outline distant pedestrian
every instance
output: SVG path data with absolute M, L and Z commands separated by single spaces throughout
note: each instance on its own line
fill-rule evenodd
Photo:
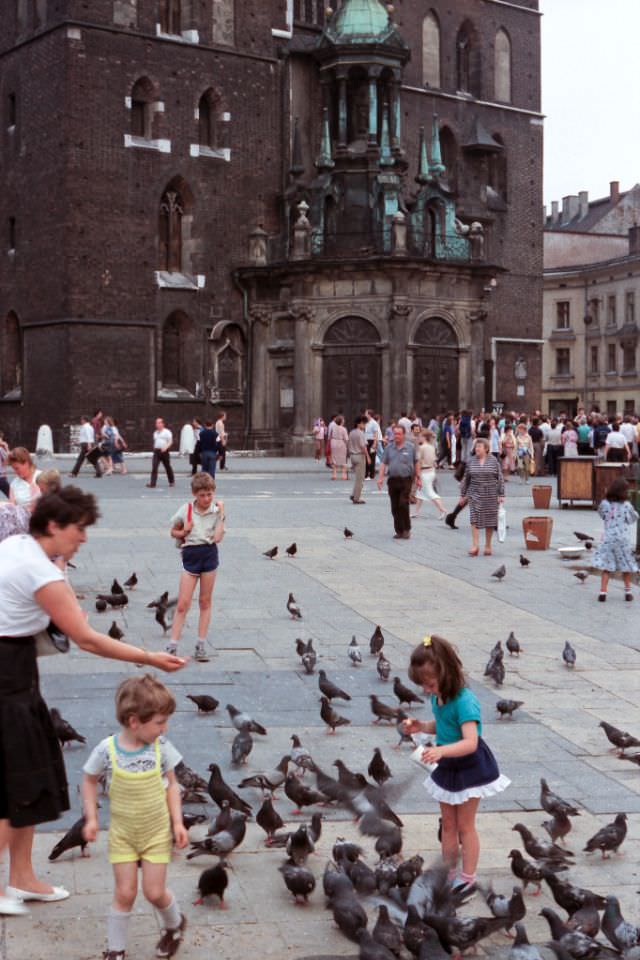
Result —
M 197 473 L 198 467 L 201 464 L 200 453 L 199 439 L 202 428 L 202 424 L 199 418 L 194 417 L 192 421 L 192 426 L 194 438 L 194 448 L 189 457 L 189 461 L 191 466 L 191 475 L 193 476 Z
M 394 429 L 394 438 L 384 449 L 377 485 L 380 490 L 383 486 L 385 474 L 389 475 L 387 485 L 395 531 L 394 539 L 409 539 L 411 530 L 410 507 L 411 486 L 415 476 L 417 488 L 421 487 L 420 465 L 414 445 L 406 439 L 404 427 L 399 424 Z
M 228 443 L 228 435 L 226 425 L 226 412 L 222 410 L 218 413 L 218 418 L 215 424 L 215 429 L 218 435 L 220 448 L 219 457 L 219 469 L 224 470 L 228 469 L 226 466 L 226 454 Z
M 348 452 L 354 472 L 354 485 L 350 498 L 353 504 L 363 504 L 362 491 L 366 470 L 370 460 L 369 446 L 366 439 L 366 427 L 367 419 L 365 415 L 361 415 L 356 420 L 348 438 Z M 375 461 L 375 449 L 372 455 Z
M 215 429 L 212 420 L 206 420 L 203 428 L 200 432 L 199 438 L 200 450 L 200 458 L 202 466 L 202 470 L 215 479 L 217 461 L 222 449 L 218 434 Z
M 424 500 L 430 500 L 436 508 L 440 519 L 444 519 L 446 512 L 441 498 L 435 488 L 437 454 L 434 442 L 435 438 L 432 430 L 424 429 L 421 434 L 420 443 L 417 450 L 422 482 L 421 487 L 416 488 L 416 499 L 417 505 L 414 517 L 418 517 Z
M 599 504 L 598 512 L 604 522 L 604 534 L 603 539 L 594 552 L 592 563 L 594 567 L 602 571 L 599 601 L 604 602 L 607 598 L 607 591 L 610 574 L 616 572 L 622 573 L 625 590 L 625 600 L 630 601 L 634 598 L 631 592 L 631 575 L 639 570 L 629 539 L 629 527 L 638 521 L 638 514 L 629 502 L 629 485 L 623 478 L 617 478 L 608 488 L 605 499 Z
M 479 555 L 479 530 L 485 529 L 485 540 L 484 555 L 492 555 L 492 540 L 493 532 L 497 528 L 499 504 L 504 501 L 504 479 L 499 461 L 489 453 L 489 438 L 477 437 L 474 448 L 474 454 L 468 463 L 461 484 L 460 506 L 464 506 L 465 502 L 469 502 L 472 533 L 472 546 L 468 553 L 474 557 Z
M 172 433 L 166 426 L 163 418 L 157 418 L 155 424 L 156 428 L 153 437 L 153 448 L 152 467 L 150 481 L 145 485 L 149 488 L 156 488 L 159 465 L 162 464 L 166 472 L 170 488 L 175 485 L 174 473 L 170 461 L 170 449 L 173 443 L 173 437 Z
M 321 418 L 317 418 L 314 423 L 313 428 L 313 433 L 315 453 L 315 460 L 319 462 L 322 458 L 326 433 L 326 426 L 324 420 Z
M 171 640 L 167 648 L 168 653 L 175 654 L 187 614 L 191 605 L 195 588 L 199 583 L 199 613 L 198 634 L 194 656 L 196 660 L 206 662 L 208 658 L 205 645 L 211 617 L 212 597 L 219 563 L 218 546 L 224 535 L 224 505 L 222 501 L 213 501 L 216 485 L 213 479 L 205 470 L 193 477 L 191 484 L 193 499 L 182 506 L 172 518 L 171 536 L 177 541 L 180 548 L 183 570 L 180 581 L 178 600 L 171 631 Z
M 628 444 L 624 435 L 621 431 L 619 423 L 613 422 L 611 431 L 607 434 L 605 448 L 605 459 L 607 462 L 622 463 L 626 463 L 630 458 L 631 453 Z
M 11 503 L 30 508 L 34 502 L 42 494 L 36 482 L 41 471 L 37 469 L 28 450 L 23 447 L 16 447 L 9 452 L 8 462 L 16 475 L 10 484 L 10 499 Z
M 100 440 L 104 423 L 104 415 L 102 409 L 98 408 L 95 412 L 91 420 L 91 425 L 92 425 L 96 442 Z
M 165 737 L 168 721 L 176 706 L 173 694 L 151 674 L 126 678 L 117 689 L 115 706 L 120 732 L 102 740 L 94 749 L 85 765 L 82 792 L 85 821 L 83 836 L 86 841 L 95 841 L 99 832 L 97 792 L 100 777 L 106 778 L 110 802 L 109 859 L 113 867 L 115 886 L 113 901 L 107 920 L 107 952 L 102 955 L 107 960 L 125 960 L 128 930 L 138 889 L 138 870 L 140 864 L 144 896 L 157 910 L 163 929 L 156 947 L 156 957 L 172 957 L 177 952 L 183 938 L 186 922 L 173 894 L 166 886 L 167 868 L 171 860 L 173 842 L 179 848 L 187 847 L 189 840 L 182 818 L 180 788 L 174 770 L 183 757 Z
M 94 469 L 96 478 L 102 477 L 102 471 L 99 464 L 100 452 L 96 445 L 95 434 L 92 424 L 86 416 L 81 416 L 80 421 L 81 425 L 78 437 L 78 441 L 80 449 L 77 459 L 69 476 L 77 477 L 80 470 L 86 458 Z
M 336 416 L 334 423 L 330 441 L 331 449 L 332 480 L 337 480 L 337 469 L 340 468 L 342 472 L 341 477 L 342 480 L 347 480 L 347 464 L 348 434 L 344 424 L 344 418 L 341 416 Z
M 567 421 L 562 431 L 562 443 L 564 450 L 564 457 L 578 457 L 578 436 L 572 421 Z
M 6 475 L 6 467 L 8 462 L 9 452 L 9 447 L 4 438 L 4 435 L 0 431 L 0 491 L 9 499 L 9 482 Z
M 114 472 L 126 475 L 127 471 L 124 461 L 124 452 L 127 448 L 127 444 L 125 438 L 123 437 L 115 420 L 113 420 L 114 440 L 114 450 L 112 456 L 112 460 Z
M 376 453 L 380 432 L 380 428 L 372 410 L 367 410 L 364 415 L 365 423 L 364 431 L 368 455 L 365 476 L 371 479 L 375 479 Z

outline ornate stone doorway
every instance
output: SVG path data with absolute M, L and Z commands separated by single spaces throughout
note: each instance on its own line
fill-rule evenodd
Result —
M 447 321 L 438 317 L 431 317 L 423 321 L 416 332 L 413 347 L 413 406 L 425 422 L 437 414 L 457 410 L 459 405 L 459 346 L 455 332 Z
M 361 317 L 347 316 L 335 321 L 326 333 L 324 340 L 323 373 L 323 413 L 325 417 L 340 413 L 345 417 L 345 426 L 350 430 L 357 415 L 369 407 L 379 410 L 381 402 L 381 359 L 379 349 L 380 336 L 373 324 Z

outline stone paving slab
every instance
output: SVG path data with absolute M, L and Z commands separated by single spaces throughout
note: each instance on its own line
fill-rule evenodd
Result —
M 393 704 L 392 688 L 379 680 L 367 644 L 376 622 L 383 626 L 386 654 L 405 683 L 409 651 L 425 633 L 440 632 L 458 644 L 471 684 L 481 700 L 486 737 L 513 786 L 483 806 L 480 816 L 481 874 L 507 892 L 513 883 L 505 854 L 520 841 L 510 828 L 518 819 L 540 833 L 539 776 L 583 808 L 567 844 L 577 853 L 571 876 L 601 892 L 616 889 L 629 916 L 635 919 L 640 829 L 640 770 L 613 754 L 598 724 L 603 718 L 640 736 L 640 706 L 635 693 L 640 676 L 635 604 L 625 604 L 616 583 L 606 606 L 596 602 L 597 579 L 581 587 L 554 551 L 528 553 L 532 565 L 521 569 L 522 518 L 533 513 L 529 487 L 508 484 L 508 536 L 490 558 L 468 558 L 468 516 L 460 515 L 458 532 L 449 531 L 426 506 L 410 541 L 393 542 L 387 496 L 365 486 L 367 505 L 355 511 L 347 499 L 351 484 L 329 483 L 323 468 L 306 461 L 232 463 L 232 469 L 218 478 L 229 521 L 216 589 L 209 664 L 192 664 L 167 680 L 179 703 L 169 733 L 189 764 L 203 774 L 214 759 L 232 784 L 252 770 L 271 767 L 285 752 L 294 729 L 324 768 L 338 756 L 354 769 L 365 769 L 374 746 L 381 745 L 399 787 L 392 801 L 405 822 L 405 852 L 436 856 L 437 806 L 424 796 L 424 773 L 410 762 L 407 747 L 395 751 L 395 729 L 372 725 L 367 694 L 374 691 Z M 78 816 L 77 782 L 91 746 L 113 730 L 113 691 L 128 668 L 74 650 L 68 657 L 49 658 L 41 663 L 45 695 L 87 738 L 87 745 L 65 749 L 73 809 L 66 817 L 37 831 L 35 860 L 42 875 L 69 886 L 75 895 L 63 904 L 34 906 L 30 917 L 1 923 L 0 960 L 49 957 L 52 946 L 68 959 L 100 957 L 111 887 L 103 833 L 89 860 L 72 855 L 52 865 L 45 858 L 63 827 Z M 115 618 L 131 641 L 155 650 L 165 641 L 146 604 L 165 589 L 176 594 L 180 559 L 168 536 L 169 517 L 188 495 L 188 478 L 181 476 L 175 489 L 144 490 L 142 474 L 99 481 L 81 477 L 82 484 L 100 495 L 101 520 L 78 555 L 73 581 L 94 624 L 106 629 Z M 180 853 L 171 868 L 171 882 L 189 915 L 189 935 L 180 956 L 239 959 L 257 953 L 285 960 L 354 956 L 357 950 L 334 929 L 318 889 L 309 908 L 294 908 L 276 869 L 282 854 L 264 849 L 261 831 L 250 822 L 247 839 L 234 858 L 228 909 L 189 906 L 204 858 L 188 864 Z M 313 637 L 321 666 L 354 696 L 350 704 L 334 704 L 353 724 L 328 737 L 319 718 L 317 679 L 302 673 L 293 648 L 297 637 Z M 252 711 L 269 729 L 267 738 L 257 738 L 246 770 L 230 770 L 231 731 L 224 706 L 228 701 Z M 629 813 L 629 835 L 621 856 L 604 861 L 581 853 L 587 838 L 621 809 Z M 93 609 L 94 592 L 106 590 L 114 575 L 124 580 L 134 568 L 141 582 L 124 611 L 99 616 Z M 498 690 L 482 676 L 490 647 L 514 629 L 524 650 L 520 658 L 507 658 L 505 686 Z M 592 510 L 552 510 L 555 546 L 575 542 L 574 528 L 600 535 L 600 522 Z M 152 957 L 157 930 L 150 908 L 140 899 L 136 907 L 129 957 Z M 310 866 L 319 879 L 335 836 L 355 833 L 347 812 L 326 809 L 323 837 Z M 545 943 L 549 934 L 537 911 L 550 900 L 545 892 L 530 908 L 527 924 L 532 942 Z M 214 717 L 198 717 L 185 693 L 209 692 L 222 702 Z M 494 703 L 502 696 L 525 701 L 512 722 L 497 720 Z M 300 549 L 296 560 L 263 558 L 262 551 L 278 543 L 281 550 L 295 538 Z M 353 633 L 362 645 L 364 665 L 354 670 L 346 659 L 346 648 Z M 457 483 L 444 471 L 438 478 L 448 507 L 456 501 Z M 579 654 L 575 672 L 563 667 L 560 651 L 568 638 Z M 284 607 L 290 590 L 304 610 L 302 623 L 291 622 Z M 497 937 L 480 953 L 506 957 L 504 937 Z M 190 653 L 196 625 L 192 612 L 185 633 L 185 651 Z M 499 585 L 489 575 L 504 561 L 508 577 Z M 276 805 L 291 823 L 291 803 L 279 798 Z M 341 533 L 346 523 L 356 534 L 350 542 Z M 254 790 L 246 792 L 254 806 L 261 800 Z M 482 913 L 482 903 L 475 898 L 469 909 Z M 109 803 L 105 799 L 100 818 L 106 823 Z M 368 840 L 369 862 L 376 862 Z

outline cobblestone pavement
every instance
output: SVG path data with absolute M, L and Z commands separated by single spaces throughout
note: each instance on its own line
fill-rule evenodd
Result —
M 624 603 L 621 584 L 614 581 L 607 604 L 597 604 L 597 579 L 581 585 L 555 550 L 528 553 L 531 565 L 522 569 L 517 560 L 523 549 L 522 517 L 534 514 L 529 487 L 508 484 L 508 536 L 490 558 L 470 558 L 468 519 L 463 513 L 457 533 L 443 526 L 427 503 L 409 541 L 394 541 L 387 497 L 367 481 L 364 507 L 349 503 L 350 483 L 331 482 L 324 467 L 307 461 L 230 459 L 230 470 L 219 477 L 218 494 L 225 498 L 229 530 L 222 547 L 208 664 L 191 664 L 168 680 L 179 703 L 168 734 L 190 765 L 203 774 L 214 759 L 232 784 L 241 777 L 230 765 L 231 730 L 224 706 L 228 701 L 251 711 L 269 730 L 267 738 L 256 737 L 247 770 L 270 768 L 285 752 L 295 731 L 324 768 L 338 756 L 353 768 L 366 769 L 374 746 L 381 745 L 400 787 L 393 803 L 405 822 L 404 853 L 436 856 L 437 807 L 424 794 L 421 771 L 410 762 L 408 748 L 395 751 L 395 730 L 372 726 L 368 697 L 372 691 L 393 703 L 392 687 L 379 681 L 367 643 L 375 624 L 381 624 L 394 674 L 405 678 L 409 649 L 427 633 L 440 633 L 458 644 L 471 684 L 482 702 L 486 738 L 513 784 L 503 795 L 483 803 L 479 824 L 482 847 L 480 874 L 504 892 L 513 886 L 506 853 L 520 843 L 510 827 L 519 820 L 540 833 L 539 777 L 583 808 L 567 844 L 576 852 L 574 878 L 600 892 L 616 891 L 629 918 L 637 920 L 638 858 L 640 851 L 640 778 L 637 767 L 612 755 L 598 724 L 603 718 L 640 736 L 637 603 Z M 121 665 L 74 651 L 42 662 L 44 694 L 87 738 L 87 745 L 65 750 L 74 807 L 65 818 L 38 831 L 35 856 L 42 875 L 68 886 L 74 895 L 62 904 L 34 905 L 29 916 L 1 923 L 0 960 L 32 960 L 54 956 L 80 960 L 101 957 L 111 884 L 104 832 L 87 860 L 74 853 L 51 865 L 45 857 L 63 829 L 79 815 L 78 783 L 90 746 L 114 730 L 113 692 L 124 673 Z M 191 906 L 205 857 L 188 863 L 180 853 L 171 868 L 171 882 L 190 924 L 181 957 L 237 960 L 252 955 L 280 959 L 355 956 L 358 950 L 334 928 L 319 885 L 307 908 L 294 907 L 277 870 L 282 854 L 264 849 L 262 831 L 250 822 L 246 841 L 235 856 L 226 912 L 212 906 Z M 176 488 L 169 491 L 162 476 L 156 490 L 145 489 L 145 460 L 128 477 L 80 478 L 99 497 L 102 517 L 79 554 L 72 581 L 95 625 L 107 629 L 114 616 L 94 613 L 94 594 L 135 570 L 140 582 L 125 611 L 115 617 L 129 639 L 156 650 L 164 639 L 145 603 L 166 589 L 176 592 L 180 558 L 168 535 L 168 518 L 187 495 L 188 479 L 181 463 Z M 352 721 L 334 737 L 327 736 L 319 717 L 317 676 L 305 676 L 293 649 L 297 637 L 313 637 L 321 666 L 354 697 L 338 710 Z M 581 852 L 587 838 L 621 809 L 629 814 L 629 834 L 621 856 L 602 861 Z M 575 543 L 574 528 L 598 536 L 601 522 L 591 509 L 552 510 L 554 547 Z M 482 677 L 489 649 L 513 629 L 523 648 L 521 658 L 507 658 L 506 682 L 500 691 Z M 158 930 L 151 910 L 140 896 L 132 925 L 129 958 L 152 958 Z M 335 836 L 357 833 L 345 814 L 326 808 L 323 835 L 311 866 L 319 881 Z M 549 901 L 546 892 L 538 899 L 527 898 L 529 935 L 540 944 L 548 941 L 548 929 L 537 911 Z M 198 716 L 186 693 L 212 693 L 221 703 L 214 717 Z M 512 722 L 496 720 L 495 701 L 503 696 L 525 701 Z M 362 643 L 364 663 L 354 670 L 345 652 L 353 634 Z M 454 505 L 458 486 L 447 471 L 438 476 L 446 504 Z M 304 612 L 302 624 L 291 622 L 284 606 L 291 590 Z M 565 669 L 560 654 L 567 638 L 577 650 L 577 669 Z M 487 956 L 507 956 L 502 934 L 483 947 Z M 196 621 L 192 612 L 185 632 L 184 653 L 192 653 Z M 275 806 L 292 823 L 291 805 L 283 796 Z M 504 561 L 508 574 L 500 584 L 489 576 Z M 296 559 L 288 559 L 283 550 L 293 539 L 299 544 Z M 271 562 L 261 552 L 277 544 L 281 554 Z M 345 524 L 355 532 L 352 541 L 342 537 Z M 485 912 L 479 897 L 468 908 Z M 105 802 L 100 813 L 106 824 L 109 805 Z M 247 791 L 255 810 L 261 799 Z

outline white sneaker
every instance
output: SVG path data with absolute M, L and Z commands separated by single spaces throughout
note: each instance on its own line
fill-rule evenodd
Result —
M 209 662 L 209 657 L 206 652 L 205 647 L 203 642 L 197 642 L 195 648 L 194 655 L 194 659 L 198 662 Z
M 13 915 L 13 916 L 29 914 L 29 910 L 22 901 L 11 896 L 4 896 L 0 895 L 0 916 L 4 915 L 8 916 Z

